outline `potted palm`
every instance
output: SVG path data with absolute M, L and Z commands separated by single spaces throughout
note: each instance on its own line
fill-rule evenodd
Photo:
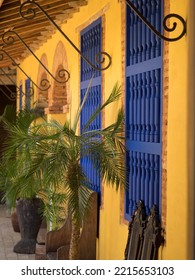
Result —
M 95 168 L 99 170 L 101 175 L 102 180 L 107 182 L 118 189 L 119 186 L 125 183 L 125 172 L 124 157 L 125 149 L 123 143 L 123 131 L 124 119 L 122 110 L 119 110 L 114 123 L 100 130 L 95 130 L 89 131 L 89 126 L 102 111 L 113 102 L 119 99 L 121 92 L 121 88 L 116 84 L 108 98 L 103 104 L 92 113 L 81 133 L 79 133 L 79 124 L 81 112 L 84 105 L 90 92 L 90 84 L 87 90 L 84 98 L 76 113 L 74 120 L 67 121 L 63 124 L 56 121 L 46 122 L 32 126 L 30 132 L 22 135 L 16 126 L 12 131 L 14 135 L 12 139 L 12 145 L 16 147 L 18 142 L 24 147 L 26 146 L 31 147 L 30 151 L 32 160 L 29 169 L 25 169 L 25 175 L 23 178 L 26 180 L 38 171 L 43 169 L 42 176 L 42 181 L 44 186 L 59 187 L 59 186 L 65 190 L 67 208 L 71 217 L 72 227 L 72 232 L 69 253 L 69 259 L 79 259 L 79 250 L 80 228 L 81 223 L 90 207 L 88 202 L 91 194 L 91 184 L 90 180 L 84 172 L 81 162 L 83 157 L 89 157 Z
M 4 149 L 0 164 L 0 187 L 4 194 L 4 199 L 8 207 L 12 209 L 16 207 L 17 219 L 18 219 L 21 236 L 21 240 L 14 246 L 14 251 L 17 253 L 34 253 L 35 251 L 36 239 L 42 219 L 39 210 L 42 205 L 42 200 L 38 197 L 41 192 L 42 186 L 38 173 L 25 179 L 25 175 L 31 163 L 30 150 L 28 146 L 24 146 L 19 143 L 17 148 L 12 145 L 13 132 L 16 127 L 21 134 L 21 136 L 29 133 L 30 126 L 39 116 L 33 112 L 21 111 L 16 118 L 10 118 L 11 108 L 7 108 L 1 119 L 8 133 L 8 137 Z

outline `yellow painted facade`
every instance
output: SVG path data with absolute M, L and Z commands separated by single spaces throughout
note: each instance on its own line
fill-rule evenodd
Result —
M 190 259 L 194 258 L 194 190 L 194 95 L 195 91 L 194 78 L 195 61 L 194 54 L 194 18 L 195 4 L 193 0 L 176 1 L 170 0 L 170 12 L 177 13 L 187 20 L 187 35 L 179 41 L 168 44 L 168 96 L 167 143 L 167 157 L 166 161 L 167 179 L 164 188 L 166 204 L 164 202 L 166 242 L 159 255 L 159 259 Z M 110 54 L 112 58 L 112 64 L 110 68 L 103 72 L 103 100 L 108 96 L 115 82 L 120 82 L 124 91 L 125 78 L 124 71 L 125 39 L 124 22 L 125 10 L 124 1 L 112 0 L 89 0 L 87 5 L 81 8 L 74 16 L 61 26 L 62 30 L 66 33 L 76 46 L 80 48 L 80 31 L 101 16 L 103 20 L 103 50 Z M 99 234 L 97 241 L 97 259 L 123 259 L 128 230 L 127 223 L 123 218 L 124 196 L 123 191 L 116 192 L 113 188 L 105 185 L 102 188 L 102 205 L 100 211 Z M 62 42 L 65 48 L 67 69 L 70 73 L 68 84 L 69 100 L 72 117 L 79 103 L 80 87 L 80 57 L 71 45 L 57 32 L 35 52 L 40 59 L 44 53 L 47 58 L 47 66 L 51 73 L 55 76 L 55 53 L 58 43 Z M 33 56 L 29 55 L 20 65 L 32 80 L 38 83 L 39 64 Z M 103 121 L 103 125 L 107 125 L 114 120 L 114 113 L 119 107 L 124 105 L 124 93 L 120 102 L 112 105 L 106 110 Z M 49 114 L 47 118 L 54 118 L 64 121 L 68 115 L 64 114 Z M 19 69 L 17 75 L 18 85 L 22 84 L 24 89 L 25 77 Z M 51 85 L 48 94 L 51 100 L 54 80 L 48 75 Z M 34 86 L 35 92 L 33 103 L 37 98 L 38 92 Z
M 167 214 L 166 236 L 167 244 L 164 250 L 164 259 L 192 259 L 194 252 L 194 238 L 193 234 L 194 226 L 194 50 L 194 1 L 171 1 L 170 12 L 178 13 L 185 19 L 187 19 L 187 33 L 186 37 L 175 43 L 169 43 L 169 87 L 168 110 L 168 131 L 167 135 L 168 139 L 167 156 Z

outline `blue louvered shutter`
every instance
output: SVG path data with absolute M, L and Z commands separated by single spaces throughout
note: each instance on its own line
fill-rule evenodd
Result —
M 129 219 L 136 207 L 136 203 L 141 199 L 145 202 L 147 213 L 154 203 L 157 204 L 160 211 L 161 185 L 161 145 L 162 141 L 161 136 L 162 95 L 162 51 L 161 40 L 151 32 L 149 28 L 137 17 L 131 9 L 127 5 L 126 27 L 126 114 L 126 140 L 127 154 L 126 161 L 128 173 L 127 176 L 129 188 L 126 193 L 125 217 Z M 161 30 L 163 0 L 148 1 L 142 0 L 134 0 L 133 3 L 156 29 Z
M 26 100 L 26 110 L 30 110 L 31 106 L 31 98 L 29 93 L 30 89 L 30 84 L 31 80 L 30 79 L 26 79 L 28 80 L 25 80 L 25 86 Z
M 22 89 L 22 85 L 20 85 L 19 90 L 19 110 L 22 110 L 22 104 L 23 96 Z
M 92 85 L 90 89 L 90 92 L 83 108 L 81 115 L 80 129 L 82 133 L 84 127 L 88 120 L 90 115 L 94 112 L 95 109 L 101 105 L 101 100 L 102 92 L 101 85 L 102 81 L 101 72 L 93 69 L 85 60 L 81 58 L 81 83 L 80 87 L 81 89 L 80 98 L 82 102 L 88 86 L 93 75 Z M 96 54 L 101 53 L 102 43 L 102 27 L 101 18 L 94 22 L 86 28 L 81 32 L 81 51 L 89 60 L 94 65 L 99 66 L 96 61 Z M 100 196 L 101 188 L 101 183 L 100 172 L 94 169 L 93 165 L 89 157 L 86 156 L 81 159 L 81 163 L 84 171 L 88 178 L 91 184 L 90 188 L 99 193 Z M 96 118 L 90 125 L 88 130 L 92 130 L 101 129 L 101 113 Z

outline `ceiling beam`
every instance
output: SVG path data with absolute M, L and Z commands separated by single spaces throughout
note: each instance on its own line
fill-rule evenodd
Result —
M 0 18 L 1 22 L 0 27 L 0 45 L 4 44 L 7 51 L 12 57 L 15 61 L 20 62 L 31 53 L 29 51 L 18 38 L 17 36 L 13 34 L 15 40 L 13 44 L 8 46 L 2 41 L 2 37 L 5 32 L 9 30 L 13 30 L 19 34 L 24 41 L 30 48 L 33 52 L 36 50 L 48 40 L 57 31 L 55 27 L 41 11 L 33 4 L 28 6 L 36 9 L 36 15 L 34 19 L 30 20 L 26 20 L 21 17 L 19 11 L 21 3 L 26 2 L 26 0 L 7 0 L 3 2 L 0 8 Z M 55 22 L 60 26 L 64 23 L 76 13 L 79 12 L 80 7 L 87 4 L 88 0 L 35 0 Z M 9 66 L 13 68 L 12 61 L 5 55 L 3 60 L 0 61 L 0 67 L 7 67 Z M 12 35 L 10 32 L 8 35 Z M 27 9 L 26 5 L 25 9 Z

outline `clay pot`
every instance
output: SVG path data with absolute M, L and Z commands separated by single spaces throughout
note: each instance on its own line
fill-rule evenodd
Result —
M 38 198 L 34 198 L 32 199 L 21 199 L 17 200 L 16 205 L 16 211 L 18 219 L 21 237 L 21 239 L 14 247 L 14 252 L 24 254 L 35 254 L 37 236 L 41 225 L 42 219 L 42 217 L 40 213 L 40 207 L 42 206 L 43 202 Z

